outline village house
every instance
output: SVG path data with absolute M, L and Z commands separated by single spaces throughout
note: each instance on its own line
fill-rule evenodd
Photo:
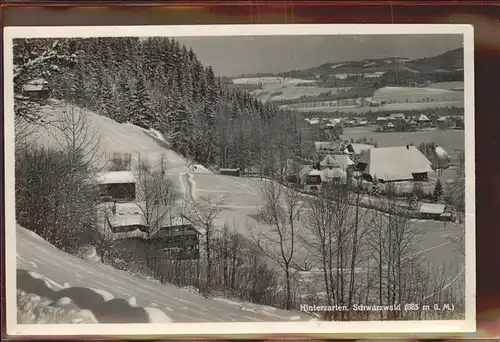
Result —
M 154 244 L 157 250 L 163 250 L 162 257 L 176 259 L 197 259 L 199 255 L 199 237 L 201 233 L 187 220 L 179 215 L 160 213 L 159 215 L 164 217 L 149 217 L 150 223 L 149 225 L 144 213 L 138 203 L 112 203 L 110 212 L 106 216 L 106 222 L 115 239 L 140 238 L 148 241 L 148 244 Z M 150 227 L 151 224 L 156 227 Z
M 379 127 L 383 127 L 387 124 L 388 120 L 388 118 L 386 117 L 377 117 L 375 121 L 375 122 Z
M 408 145 L 406 146 L 389 147 L 377 148 L 373 148 L 366 151 L 361 155 L 356 166 L 357 169 L 363 172 L 363 178 L 371 182 L 376 181 L 385 182 L 408 181 L 428 181 L 428 173 L 433 171 L 431 163 L 415 146 Z
M 405 125 L 405 116 L 403 113 L 400 113 L 396 114 L 390 114 L 388 118 L 388 121 L 394 125 L 397 131 L 402 131 Z
M 50 94 L 49 82 L 42 78 L 37 78 L 39 79 L 34 79 L 29 81 L 23 85 L 22 90 L 22 95 L 31 98 L 44 99 L 48 98 Z
M 323 176 L 321 171 L 316 169 L 311 168 L 304 176 L 303 181 L 304 191 L 309 192 L 311 192 L 320 191 L 322 186 L 323 180 Z
M 455 217 L 452 210 L 444 204 L 434 203 L 422 203 L 419 209 L 419 214 L 422 219 L 428 219 L 444 221 L 455 221 Z
M 396 126 L 392 123 L 391 122 L 387 123 L 384 127 L 384 131 L 387 132 L 395 132 L 396 130 Z
M 238 168 L 231 169 L 227 168 L 222 168 L 224 169 L 220 169 L 220 174 L 223 175 L 238 177 L 242 176 L 241 175 L 241 170 Z
M 344 154 L 340 155 L 327 155 L 321 160 L 319 164 L 321 169 L 326 168 L 341 168 L 342 170 L 346 170 L 351 169 L 354 165 L 355 163 L 350 159 L 348 155 Z
M 321 191 L 324 185 L 334 181 L 346 183 L 348 177 L 347 172 L 339 167 L 333 167 L 331 168 L 326 168 L 322 170 L 313 169 L 309 170 L 305 176 L 303 181 L 304 191 L 309 192 L 314 192 Z
M 416 131 L 418 128 L 418 122 L 413 119 L 410 119 L 408 122 L 408 129 L 411 131 Z
M 99 173 L 97 181 L 99 190 L 99 197 L 104 201 L 111 201 L 130 202 L 135 200 L 136 196 L 136 179 L 131 171 L 116 171 L 112 172 Z
M 444 130 L 452 128 L 455 126 L 455 122 L 453 118 L 454 117 L 446 116 L 442 116 L 437 119 L 437 127 L 442 130 Z
M 329 154 L 343 154 L 345 150 L 345 143 L 339 140 L 335 140 L 337 141 L 325 142 L 314 142 L 314 148 L 317 155 L 323 156 Z
M 429 127 L 431 125 L 431 121 L 430 120 L 425 114 L 422 114 L 418 117 L 417 121 L 420 127 Z

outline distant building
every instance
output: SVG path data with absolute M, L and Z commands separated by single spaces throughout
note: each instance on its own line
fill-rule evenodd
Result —
M 376 180 L 384 182 L 407 181 L 424 181 L 428 180 L 428 173 L 433 171 L 431 163 L 415 146 L 404 146 L 377 148 L 373 148 L 364 152 L 360 157 L 356 166 L 359 170 L 363 172 L 363 177 L 367 180 L 372 182 Z
M 316 169 L 313 169 L 309 171 L 308 172 L 304 178 L 304 190 L 308 192 L 320 191 L 322 186 L 323 181 L 322 177 L 322 173 L 321 171 Z
M 408 127 L 410 131 L 414 131 L 417 130 L 418 126 L 418 122 L 413 119 L 411 119 L 408 123 Z
M 49 84 L 46 80 L 42 78 L 37 78 L 39 79 L 34 79 L 29 81 L 25 84 L 23 85 L 22 90 L 23 95 L 32 98 L 48 98 L 50 94 L 50 89 Z
M 333 167 L 331 168 L 326 168 L 322 170 L 321 171 L 321 178 L 323 183 L 328 183 L 336 181 L 337 182 L 341 182 L 345 183 L 347 179 L 347 172 L 343 169 L 339 167 Z
M 419 209 L 420 217 L 424 219 L 430 219 L 444 221 L 454 221 L 455 219 L 452 211 L 447 206 L 443 204 L 431 203 L 422 203 Z
M 384 131 L 387 132 L 394 132 L 396 131 L 396 127 L 393 123 L 389 122 L 390 123 L 386 123 L 388 124 L 384 126 Z
M 345 145 L 342 141 L 338 140 L 330 142 L 314 142 L 314 144 L 315 152 L 320 155 L 335 154 L 343 154 L 345 150 Z
M 320 191 L 324 185 L 334 181 L 339 182 L 347 182 L 347 172 L 339 167 L 334 167 L 332 168 L 326 168 L 322 170 L 313 169 L 308 172 L 304 179 L 304 190 L 307 192 L 315 192 Z
M 223 168 L 225 169 L 220 169 L 220 174 L 223 175 L 231 176 L 240 177 L 241 173 L 240 169 L 238 168 L 233 169 Z
M 117 239 L 134 238 L 140 238 L 146 240 L 150 247 L 155 246 L 154 250 L 163 250 L 162 258 L 171 259 L 198 259 L 199 255 L 199 237 L 201 233 L 187 220 L 177 215 L 159 214 L 164 216 L 157 219 L 153 217 L 149 217 L 155 227 L 150 227 L 143 213 L 137 204 L 131 203 L 116 204 L 115 213 L 107 215 L 106 219 L 110 230 L 114 233 L 113 237 Z
M 372 148 L 375 148 L 375 146 L 370 144 L 356 143 L 349 143 L 346 148 L 345 153 L 355 157 L 360 156 L 363 152 Z
M 397 114 L 393 114 L 389 115 L 388 120 L 391 124 L 395 126 L 396 130 L 400 131 L 403 130 L 404 126 L 406 122 L 405 120 L 406 118 L 404 114 L 403 113 L 399 113 Z
M 99 195 L 102 200 L 127 202 L 134 201 L 136 197 L 136 179 L 131 171 L 115 171 L 113 172 L 107 172 L 99 174 L 98 177 Z
M 455 123 L 452 117 L 446 116 L 441 116 L 436 120 L 437 124 L 437 127 L 443 130 L 445 130 L 451 128 L 455 126 Z
M 320 167 L 323 168 L 341 168 L 342 170 L 346 170 L 352 167 L 355 163 L 350 159 L 348 155 L 344 154 L 340 155 L 326 155 L 320 162 Z
M 431 124 L 431 120 L 424 114 L 421 114 L 418 118 L 417 120 L 420 126 L 422 127 L 426 127 L 430 125 Z

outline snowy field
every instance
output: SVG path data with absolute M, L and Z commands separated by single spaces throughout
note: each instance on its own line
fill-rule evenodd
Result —
M 298 99 L 305 96 L 314 97 L 322 95 L 334 95 L 341 92 L 350 89 L 348 88 L 334 88 L 302 86 L 296 86 L 292 84 L 287 85 L 269 86 L 264 86 L 264 89 L 259 89 L 252 92 L 253 96 L 263 102 L 270 101 L 289 100 Z
M 333 112 L 340 111 L 348 113 L 355 113 L 360 114 L 368 112 L 406 110 L 415 110 L 432 108 L 455 107 L 463 108 L 464 102 L 464 92 L 460 90 L 454 90 L 455 82 L 445 82 L 452 83 L 447 85 L 438 83 L 436 88 L 402 87 L 384 87 L 375 91 L 372 99 L 380 102 L 385 101 L 386 103 L 376 107 L 362 106 L 360 99 L 355 99 L 340 101 L 315 101 L 289 105 L 283 105 L 282 108 L 291 109 L 300 112 Z
M 261 84 L 264 86 L 273 85 L 283 85 L 292 84 L 296 85 L 302 83 L 315 83 L 315 80 L 310 80 L 293 78 L 275 77 L 254 77 L 250 78 L 236 78 L 232 80 L 234 84 L 252 84 L 256 85 Z
M 68 298 L 82 309 L 93 309 L 94 316 L 100 318 L 99 322 L 113 323 L 132 322 L 138 323 L 143 322 L 163 323 L 170 322 L 223 322 L 308 320 L 312 317 L 299 312 L 290 312 L 229 299 L 207 299 L 190 291 L 134 277 L 127 273 L 99 263 L 93 263 L 65 253 L 57 249 L 32 232 L 18 226 L 16 238 L 18 279 L 17 288 L 28 293 L 35 293 L 42 298 L 50 296 L 50 290 L 59 293 L 58 298 Z M 36 284 L 35 279 L 41 279 L 42 287 Z
M 445 130 L 447 131 L 432 130 L 409 132 L 375 132 L 373 127 L 349 127 L 344 129 L 342 136 L 343 139 L 349 140 L 353 139 L 354 140 L 361 139 L 365 137 L 369 140 L 372 139 L 377 142 L 379 147 L 403 146 L 409 144 L 417 146 L 424 142 L 433 142 L 442 147 L 454 157 L 457 155 L 457 150 L 463 151 L 465 147 L 465 134 L 464 130 Z
M 384 87 L 376 90 L 373 96 L 373 100 L 384 101 L 391 101 L 415 103 L 420 101 L 435 102 L 444 102 L 463 101 L 464 97 L 464 91 L 453 91 L 446 88 L 439 88 L 397 87 Z
M 430 85 L 430 88 L 440 89 L 459 90 L 464 90 L 464 82 L 454 81 L 451 82 L 442 82 L 434 83 Z
M 300 103 L 304 106 L 288 105 L 284 105 L 280 108 L 289 109 L 293 109 L 294 111 L 307 113 L 312 112 L 329 113 L 340 112 L 354 114 L 362 114 L 370 112 L 404 111 L 415 110 L 422 110 L 434 108 L 438 109 L 450 107 L 463 108 L 464 104 L 463 100 L 459 101 L 431 102 L 423 102 L 407 103 L 403 102 L 386 104 L 375 107 L 366 106 L 362 107 L 352 106 L 317 106 L 316 102 Z

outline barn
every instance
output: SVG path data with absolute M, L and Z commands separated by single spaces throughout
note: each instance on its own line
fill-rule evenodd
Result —
M 356 166 L 359 170 L 363 172 L 363 178 L 369 181 L 375 180 L 384 182 L 405 181 L 426 181 L 428 178 L 428 173 L 433 171 L 431 162 L 413 145 L 377 148 L 373 148 L 364 152 L 360 157 Z
M 239 168 L 232 169 L 224 168 L 225 169 L 220 169 L 220 174 L 223 175 L 239 177 L 241 174 L 241 172 Z
M 111 172 L 106 172 L 98 174 L 99 196 L 100 198 L 106 201 L 111 201 L 130 202 L 135 200 L 136 196 L 136 179 L 131 171 L 115 171 Z
M 34 79 L 29 81 L 23 85 L 22 90 L 22 95 L 32 98 L 37 98 L 41 99 L 48 98 L 50 94 L 50 89 L 49 84 L 46 80 L 42 78 L 37 78 L 39 79 Z
M 454 221 L 455 218 L 451 210 L 443 204 L 435 203 L 422 203 L 419 209 L 420 217 L 424 219 L 428 219 L 444 221 Z

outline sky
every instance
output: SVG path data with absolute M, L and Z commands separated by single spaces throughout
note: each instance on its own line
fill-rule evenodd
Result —
M 207 66 L 211 65 L 216 75 L 221 76 L 237 76 L 243 74 L 270 72 L 274 73 L 287 71 L 295 69 L 304 69 L 331 62 L 355 61 L 372 58 L 403 57 L 412 59 L 435 56 L 450 50 L 463 47 L 463 35 L 428 35 L 374 35 L 352 36 L 340 35 L 318 36 L 263 36 L 197 37 L 180 37 L 175 39 L 193 49 L 202 63 Z

